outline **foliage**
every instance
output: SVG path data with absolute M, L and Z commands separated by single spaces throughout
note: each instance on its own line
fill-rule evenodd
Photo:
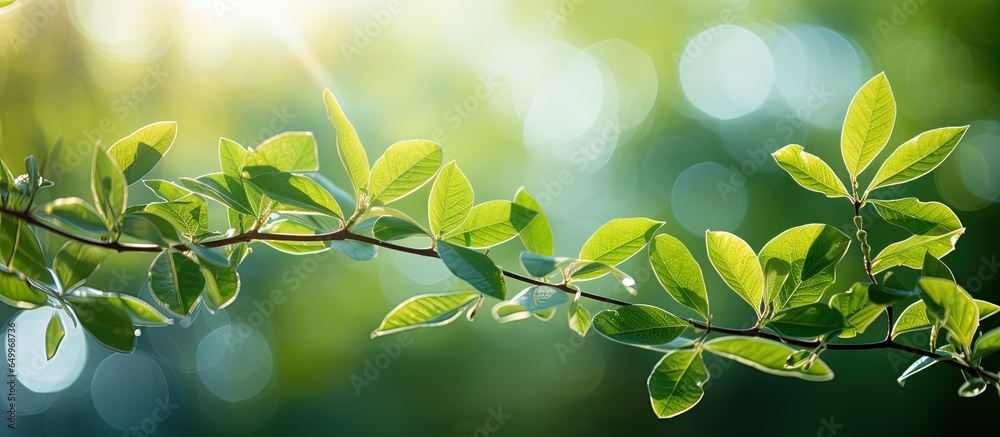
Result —
M 828 164 L 799 145 L 789 145 L 772 154 L 779 166 L 804 188 L 850 203 L 868 282 L 855 283 L 832 295 L 837 267 L 851 246 L 851 237 L 827 224 L 806 224 L 782 232 L 757 251 L 736 234 L 709 230 L 704 238 L 709 262 L 725 283 L 755 312 L 755 320 L 740 329 L 714 325 L 703 269 L 680 239 L 658 231 L 664 222 L 643 218 L 617 218 L 598 228 L 575 257 L 556 257 L 551 227 L 538 203 L 523 187 L 509 200 L 497 199 L 476 203 L 472 185 L 454 160 L 443 165 L 442 147 L 426 140 L 401 141 L 390 146 L 372 165 L 357 133 L 329 89 L 323 95 L 336 135 L 336 146 L 356 199 L 352 208 L 344 211 L 319 171 L 318 147 L 311 132 L 284 132 L 251 149 L 223 137 L 219 146 L 220 172 L 174 181 L 144 179 L 170 149 L 178 132 L 173 121 L 145 126 L 108 148 L 95 148 L 90 188 L 93 202 L 72 196 L 37 205 L 38 191 L 49 186 L 35 157 L 25 159 L 25 173 L 18 177 L 0 160 L 0 301 L 26 310 L 48 305 L 65 311 L 99 343 L 123 354 L 135 349 L 135 326 L 163 326 L 194 313 L 200 304 L 214 311 L 232 304 L 242 287 L 237 269 L 258 242 L 295 255 L 337 249 L 357 260 L 373 259 L 377 247 L 440 259 L 463 284 L 455 290 L 410 298 L 392 310 L 371 334 L 375 337 L 414 328 L 446 325 L 465 315 L 470 321 L 487 298 L 495 300 L 491 313 L 501 324 L 534 317 L 548 322 L 563 308 L 570 329 L 583 337 L 592 329 L 611 340 L 662 354 L 647 381 L 652 406 L 659 418 L 676 417 L 701 400 L 709 374 L 704 359 L 705 351 L 774 375 L 819 382 L 833 379 L 833 371 L 819 356 L 827 350 L 896 349 L 920 355 L 898 382 L 940 361 L 961 370 L 966 379 L 958 394 L 973 397 L 990 385 L 1000 390 L 1000 376 L 983 368 L 982 359 L 1000 350 L 1000 330 L 982 333 L 980 320 L 1000 310 L 997 305 L 974 299 L 959 286 L 941 258 L 953 250 L 965 227 L 947 205 L 915 199 L 868 199 L 873 190 L 914 180 L 933 170 L 956 148 L 968 126 L 936 129 L 920 134 L 891 151 L 863 192 L 858 179 L 888 144 L 897 110 L 888 79 L 881 73 L 863 86 L 849 106 L 840 144 L 849 180 L 843 181 Z M 635 295 L 635 281 L 617 266 L 637 255 L 645 257 L 666 293 L 694 318 L 684 318 L 656 306 L 632 303 L 581 290 L 581 284 L 610 274 L 626 290 Z M 130 295 L 100 292 L 86 284 L 112 252 L 155 252 L 147 277 L 154 306 Z M 861 213 L 869 205 L 887 222 L 912 234 L 872 255 Z M 386 205 L 408 196 L 430 182 L 427 226 Z M 489 255 L 489 249 L 517 238 L 526 249 L 519 257 L 524 274 L 500 268 Z M 884 313 L 891 327 L 882 341 L 862 344 L 837 341 L 861 334 Z M 48 324 L 45 337 L 48 359 L 56 355 L 67 328 L 55 314 Z M 128 189 L 140 181 L 160 199 L 149 204 L 129 204 Z M 39 231 L 47 231 L 66 240 L 48 266 Z M 926 349 L 897 344 L 896 337 L 927 328 L 931 333 Z M 209 229 L 209 200 L 225 208 L 230 226 L 224 230 Z M 900 266 L 921 270 L 921 278 L 910 288 L 890 271 Z M 617 306 L 591 315 L 582 298 Z M 430 240 L 430 246 L 414 247 L 395 242 L 416 235 Z M 529 286 L 508 297 L 508 278 Z M 894 321 L 892 304 L 914 300 Z M 887 271 L 880 283 L 875 275 Z

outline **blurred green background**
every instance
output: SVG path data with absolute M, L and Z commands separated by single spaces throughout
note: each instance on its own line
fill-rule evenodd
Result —
M 178 120 L 179 140 L 150 177 L 173 179 L 218 171 L 217 144 L 222 136 L 252 147 L 276 133 L 295 129 L 316 132 L 324 175 L 347 186 L 320 96 L 330 86 L 358 130 L 372 161 L 394 141 L 424 137 L 444 144 L 446 161 L 457 159 L 476 189 L 477 201 L 511 197 L 522 184 L 540 200 L 553 224 L 558 255 L 573 256 L 594 229 L 613 217 L 645 216 L 667 221 L 662 230 L 683 240 L 703 265 L 717 324 L 740 327 L 753 315 L 706 264 L 704 229 L 735 231 L 758 250 L 779 231 L 802 224 L 823 221 L 850 233 L 852 206 L 799 188 L 767 155 L 783 145 L 799 142 L 846 177 L 839 151 L 840 126 L 852 95 L 870 77 L 885 70 L 900 108 L 890 148 L 932 127 L 972 124 L 953 156 L 930 176 L 881 194 L 946 202 L 969 229 L 945 261 L 975 298 L 1000 301 L 997 255 L 1000 188 L 1000 34 L 995 26 L 1000 4 L 988 1 L 772 2 L 740 0 L 686 2 L 646 0 L 468 1 L 20 0 L 0 11 L 0 155 L 17 172 L 26 154 L 40 155 L 59 137 L 66 145 L 46 175 L 58 184 L 44 195 L 88 197 L 89 162 L 95 141 L 109 144 L 151 121 Z M 135 354 L 114 356 L 75 330 L 52 363 L 38 358 L 46 315 L 18 314 L 20 376 L 17 432 L 38 435 L 488 435 L 669 434 L 863 435 L 879 432 L 931 434 L 996 414 L 996 393 L 968 400 L 955 396 L 962 377 L 952 368 L 932 368 L 900 388 L 893 379 L 916 357 L 890 351 L 832 351 L 823 355 L 838 377 L 826 384 L 781 379 L 712 357 L 706 358 L 713 377 L 702 403 L 677 419 L 656 420 L 644 384 L 659 355 L 611 343 L 592 332 L 584 341 L 573 337 L 561 312 L 549 323 L 530 320 L 497 326 L 486 302 L 477 320 L 370 340 L 369 335 L 388 310 L 410 296 L 455 288 L 446 268 L 432 260 L 384 251 L 372 262 L 357 263 L 336 252 L 304 257 L 286 256 L 261 245 L 241 268 L 243 291 L 235 304 L 217 315 L 203 313 L 167 328 L 143 330 Z M 94 281 L 95 287 L 150 297 L 142 286 L 151 256 L 113 256 Z M 688 316 L 658 285 L 639 255 L 624 266 L 640 283 L 638 300 Z M 838 271 L 837 293 L 864 277 L 859 251 L 854 245 Z M 868 230 L 875 250 L 905 237 L 903 231 L 878 222 Z M 399 205 L 414 217 L 426 217 L 426 187 Z M 491 252 L 502 266 L 515 267 L 519 242 Z M 629 299 L 612 280 L 586 283 L 589 290 Z M 152 200 L 145 188 L 132 187 L 132 203 Z M 885 325 L 880 320 L 862 340 L 880 340 Z M 221 206 L 212 220 L 224 227 Z M 4 320 L 16 314 L 4 306 Z

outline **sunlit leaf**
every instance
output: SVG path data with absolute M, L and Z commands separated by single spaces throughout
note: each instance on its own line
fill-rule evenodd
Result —
M 447 324 L 460 317 L 464 308 L 482 295 L 478 292 L 452 292 L 448 293 L 420 295 L 409 299 L 403 302 L 390 311 L 372 334 L 372 338 L 414 328 L 440 326 Z
M 101 147 L 95 147 L 95 153 L 92 170 L 91 187 L 97 209 L 109 229 L 116 230 L 120 228 L 120 220 L 125 211 L 127 204 L 127 193 L 125 177 L 118 166 Z
M 60 224 L 72 230 L 87 234 L 104 235 L 108 233 L 108 228 L 95 208 L 80 198 L 61 198 L 41 206 L 33 211 L 34 217 L 46 223 Z
M 704 394 L 703 385 L 709 380 L 709 375 L 704 363 L 700 350 L 678 350 L 667 353 L 657 364 L 648 378 L 647 385 L 653 410 L 659 418 L 670 418 L 686 412 L 700 401 Z
M 695 311 L 707 319 L 710 315 L 706 288 L 701 268 L 686 247 L 678 239 L 666 234 L 660 234 L 655 237 L 650 244 L 649 255 L 652 268 L 659 282 L 677 302 Z
M 172 321 L 151 305 L 136 297 L 121 293 L 103 292 L 87 287 L 80 287 L 72 293 L 73 298 L 83 297 L 103 300 L 109 304 L 122 310 L 135 326 L 154 327 L 170 325 Z
M 3 216 L 0 219 L 0 259 L 9 267 L 31 278 L 47 283 L 52 283 L 52 276 L 46 265 L 45 257 L 38 239 L 34 232 L 26 222 L 15 217 Z
M 759 303 L 761 302 L 763 286 L 763 271 L 755 253 L 746 242 L 731 233 L 706 231 L 706 243 L 708 255 L 712 265 L 729 287 L 747 302 L 756 312 L 760 314 Z
M 922 202 L 915 198 L 905 198 L 896 200 L 869 200 L 875 207 L 878 212 L 887 222 L 903 228 L 916 235 L 942 235 L 962 228 L 962 223 L 952 210 L 945 205 L 938 202 Z
M 325 241 L 292 241 L 270 240 L 264 235 L 261 240 L 266 244 L 280 251 L 291 254 L 298 255 L 308 254 L 321 252 L 330 248 L 330 243 Z M 315 235 L 315 231 L 301 224 L 287 220 L 280 220 L 270 224 L 262 230 L 263 234 L 306 235 Z
M 128 136 L 118 141 L 108 150 L 108 154 L 122 171 L 128 185 L 134 184 L 151 171 L 168 151 L 173 143 L 177 133 L 177 122 L 170 121 L 151 124 L 137 130 Z
M 885 305 L 870 301 L 870 294 L 873 289 L 881 288 L 881 286 L 868 283 L 855 283 L 848 291 L 834 295 L 831 299 L 830 306 L 842 314 L 850 326 L 839 335 L 843 338 L 850 338 L 862 333 L 884 312 Z
M 579 258 L 585 260 L 595 261 L 611 266 L 615 266 L 626 260 L 641 250 L 651 239 L 654 233 L 664 222 L 643 218 L 621 218 L 612 220 L 602 226 L 586 241 L 581 250 Z M 586 279 L 601 276 L 597 273 L 591 275 L 578 277 L 578 279 Z
M 492 310 L 493 317 L 500 323 L 505 323 L 525 319 L 533 314 L 546 313 L 547 318 L 542 319 L 547 320 L 554 313 L 547 311 L 566 304 L 569 300 L 568 295 L 562 291 L 553 287 L 543 286 L 532 286 L 523 290 L 509 300 L 497 303 Z
M 360 200 L 368 187 L 370 170 L 368 158 L 356 131 L 345 115 L 337 101 L 329 89 L 324 89 L 324 100 L 328 116 L 336 131 L 336 141 L 338 154 L 345 167 L 354 188 L 355 197 Z
M 520 238 L 527 249 L 532 252 L 542 255 L 549 256 L 553 256 L 554 252 L 554 239 L 550 225 L 542 210 L 541 206 L 537 202 L 522 186 L 515 195 L 514 203 L 530 210 L 536 211 L 537 213 L 530 223 L 519 232 Z
M 136 339 L 131 320 L 123 309 L 102 298 L 86 296 L 75 296 L 69 295 L 66 299 L 83 327 L 96 341 L 106 347 L 119 352 L 130 353 L 134 348 Z
M 767 265 L 771 259 L 780 259 L 788 265 L 789 274 L 774 303 L 776 310 L 809 304 L 818 301 L 826 289 L 836 281 L 836 265 L 843 259 L 850 245 L 850 238 L 835 227 L 823 224 L 808 224 L 784 231 L 766 244 L 760 253 L 759 259 L 760 265 Z
M 62 288 L 64 294 L 85 283 L 93 274 L 109 254 L 107 250 L 99 247 L 74 241 L 68 241 L 61 248 L 54 259 L 53 268 Z
M 418 224 L 409 219 L 392 216 L 381 216 L 374 223 L 372 229 L 375 238 L 384 241 L 389 241 L 407 238 L 417 236 L 429 236 L 428 232 Z
M 319 170 L 317 145 L 313 134 L 309 132 L 284 132 L 276 135 L 266 140 L 255 149 L 246 150 L 243 162 L 242 169 L 252 176 L 273 172 L 311 172 Z M 239 153 L 234 148 L 229 148 L 227 153 L 231 154 L 234 160 Z M 229 171 L 224 166 L 223 173 L 228 175 Z
M 914 235 L 902 241 L 889 245 L 876 255 L 872 262 L 872 273 L 878 273 L 893 267 L 904 265 L 917 269 L 922 268 L 925 255 L 929 254 L 935 258 L 940 258 L 953 251 L 960 236 L 964 234 L 966 228 L 962 228 L 945 234 L 933 236 Z
M 926 305 L 924 301 L 918 300 L 909 306 L 899 315 L 893 328 L 891 336 L 894 340 L 899 335 L 930 328 L 933 325 L 927 316 Z M 975 303 L 978 308 L 981 320 L 1000 312 L 1000 306 L 984 300 L 975 300 Z
M 788 368 L 785 363 L 789 356 L 795 353 L 797 349 L 769 339 L 750 337 L 727 336 L 713 339 L 704 344 L 705 349 L 720 356 L 728 358 L 766 373 L 780 376 L 793 377 L 809 381 L 827 381 L 833 379 L 834 374 L 827 364 L 821 360 L 817 360 L 807 369 L 803 367 Z
M 386 151 L 374 164 L 371 171 L 368 192 L 371 201 L 386 204 L 406 196 L 419 188 L 429 181 L 439 169 L 442 161 L 442 153 L 440 144 L 424 140 L 410 140 L 396 143 L 390 146 Z
M 47 325 L 45 337 L 46 355 L 47 359 L 50 360 L 54 357 L 65 335 L 65 331 L 59 315 L 59 311 L 53 311 L 51 315 L 50 320 Z
M 255 214 L 252 205 L 246 197 L 246 193 L 241 193 L 239 187 L 235 193 L 231 188 L 231 184 L 227 182 L 227 177 L 222 173 L 215 173 L 193 178 L 180 178 L 182 185 L 194 192 L 214 200 L 234 210 L 247 215 L 254 216 Z
M 306 176 L 284 173 L 269 173 L 253 177 L 248 180 L 251 184 L 259 189 L 268 197 L 274 200 L 310 211 L 338 218 L 343 218 L 343 213 L 331 194 L 314 181 Z
M 586 336 L 590 329 L 592 324 L 592 318 L 590 313 L 580 302 L 581 294 L 577 293 L 570 305 L 567 313 L 569 325 L 572 330 L 582 337 Z
M 454 161 L 442 167 L 431 189 L 428 205 L 428 211 L 430 227 L 435 237 L 439 237 L 461 226 L 465 221 L 471 211 L 474 200 L 474 192 L 467 178 Z
M 152 294 L 162 306 L 178 316 L 186 316 L 192 312 L 199 301 L 205 285 L 205 278 L 198 263 L 183 253 L 173 249 L 169 249 L 159 254 L 150 267 L 149 278 L 149 286 Z
M 689 325 L 687 321 L 657 307 L 639 304 L 626 306 L 619 308 L 602 311 L 596 314 L 593 320 L 593 325 L 596 330 L 607 338 L 624 344 L 635 345 L 660 345 L 668 343 L 676 339 L 686 330 Z
M 973 359 L 983 359 L 999 351 L 1000 351 L 1000 328 L 996 328 L 987 332 L 977 339 L 973 348 Z
M 877 188 L 903 183 L 920 177 L 931 171 L 950 155 L 967 130 L 968 126 L 950 127 L 936 129 L 925 132 L 904 143 L 889 156 L 876 174 L 865 194 Z
M 784 147 L 772 154 L 779 166 L 789 173 L 798 184 L 807 189 L 821 193 L 831 198 L 842 197 L 851 197 L 846 188 L 833 171 L 823 160 L 816 156 L 805 152 L 802 146 L 795 144 Z
M 841 137 L 841 149 L 844 161 L 852 180 L 866 168 L 885 146 L 892 132 L 896 115 L 896 105 L 890 85 L 884 73 L 879 73 L 859 89 L 850 104 L 844 124 Z
M 979 307 L 969 293 L 955 283 L 946 279 L 924 277 L 918 281 L 918 293 L 926 305 L 932 302 L 937 306 L 943 308 L 946 313 L 944 320 L 936 320 L 947 328 L 951 336 L 957 340 L 965 347 L 970 347 L 975 334 L 979 327 L 979 320 L 980 316 Z M 935 313 L 929 311 L 929 315 Z
M 476 249 L 482 249 L 492 247 L 512 239 L 522 230 L 529 225 L 537 213 L 534 211 L 505 200 L 493 200 L 474 206 L 467 219 L 461 226 L 444 236 L 444 241 L 454 244 Z
M 850 328 L 841 312 L 823 303 L 815 303 L 796 307 L 779 312 L 765 325 L 769 328 L 784 336 L 802 338 L 813 338 L 844 329 Z
M 32 309 L 46 304 L 48 300 L 45 294 L 32 287 L 29 283 L 26 278 L 19 274 L 10 272 L 0 267 L 0 301 L 16 308 L 27 309 Z

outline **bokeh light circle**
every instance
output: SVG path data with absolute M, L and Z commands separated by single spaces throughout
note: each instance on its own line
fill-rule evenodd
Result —
M 173 410 L 174 403 L 170 398 L 167 380 L 158 363 L 144 353 L 136 352 L 129 355 L 114 354 L 102 361 L 95 372 L 91 387 L 91 396 L 95 409 L 103 420 L 116 429 L 124 431 L 136 427 L 142 427 L 144 421 L 154 420 L 158 410 L 161 415 L 166 413 L 165 409 Z
M 16 368 L 17 380 L 27 388 L 38 393 L 50 393 L 60 391 L 70 386 L 81 375 L 87 359 L 87 347 L 85 335 L 81 327 L 73 322 L 65 312 L 51 307 L 42 307 L 33 310 L 23 311 L 12 319 L 16 341 L 16 351 L 17 355 Z M 57 314 L 65 330 L 65 335 L 56 354 L 51 360 L 47 359 L 45 347 L 45 338 L 47 327 L 53 313 Z M 10 328 L 8 324 L 5 333 L 5 337 Z
M 199 379 L 208 390 L 221 399 L 231 402 L 239 402 L 250 398 L 261 392 L 267 385 L 271 378 L 274 364 L 271 350 L 265 338 L 258 331 L 246 324 L 231 324 L 218 329 L 206 336 L 199 344 L 197 350 L 197 365 Z
M 679 174 L 673 188 L 671 198 L 671 209 L 680 224 L 693 233 L 701 236 L 706 230 L 721 231 L 734 231 L 742 221 L 746 213 L 748 200 L 744 186 L 739 176 L 721 165 L 713 162 L 703 162 L 690 167 Z
M 995 202 L 1000 201 L 1000 122 L 994 121 L 979 121 L 971 124 L 970 128 L 957 149 L 958 159 L 960 165 L 962 181 L 970 193 L 984 200 Z
M 774 67 L 770 51 L 764 41 L 754 33 L 744 28 L 729 24 L 724 24 L 703 31 L 690 40 L 680 57 L 679 70 L 681 86 L 687 99 L 704 113 L 719 119 L 730 119 L 746 115 L 761 106 L 769 95 L 775 76 Z

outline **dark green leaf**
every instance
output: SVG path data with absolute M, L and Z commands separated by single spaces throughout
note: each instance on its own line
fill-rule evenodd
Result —
M 118 352 L 131 353 L 135 346 L 135 335 L 131 320 L 124 310 L 105 299 L 97 297 L 67 296 L 67 300 L 82 325 L 91 336 L 102 345 Z
M 193 311 L 199 300 L 206 283 L 205 278 L 198 263 L 183 253 L 173 249 L 169 249 L 159 254 L 152 264 L 149 275 L 150 283 L 150 290 L 160 305 L 179 316 L 186 316 Z
M 49 322 L 46 329 L 45 340 L 47 360 L 51 360 L 56 353 L 65 335 L 65 331 L 59 315 L 59 311 L 53 311 Z
M 506 285 L 501 271 L 487 255 L 442 241 L 438 241 L 436 247 L 437 253 L 451 272 L 464 281 L 468 283 L 477 290 L 487 295 L 503 300 L 506 294 Z
M 46 295 L 31 286 L 25 277 L 17 273 L 12 273 L 7 271 L 0 267 L 0 300 L 9 305 L 16 308 L 27 309 L 33 309 L 47 304 L 48 300 Z
M 661 345 L 671 342 L 680 336 L 688 328 L 688 322 L 664 310 L 653 306 L 640 304 L 602 311 L 595 316 L 593 322 L 594 328 L 600 333 L 610 339 L 624 344 L 635 345 Z
M 850 327 L 846 322 L 843 315 L 837 310 L 823 303 L 815 303 L 791 308 L 778 313 L 766 326 L 786 337 L 811 338 L 818 337 L 829 333 L 842 330 Z
M 62 292 L 66 293 L 83 284 L 89 279 L 99 266 L 108 256 L 108 252 L 103 248 L 74 241 L 69 241 L 61 247 L 54 260 L 53 269 L 62 287 Z

